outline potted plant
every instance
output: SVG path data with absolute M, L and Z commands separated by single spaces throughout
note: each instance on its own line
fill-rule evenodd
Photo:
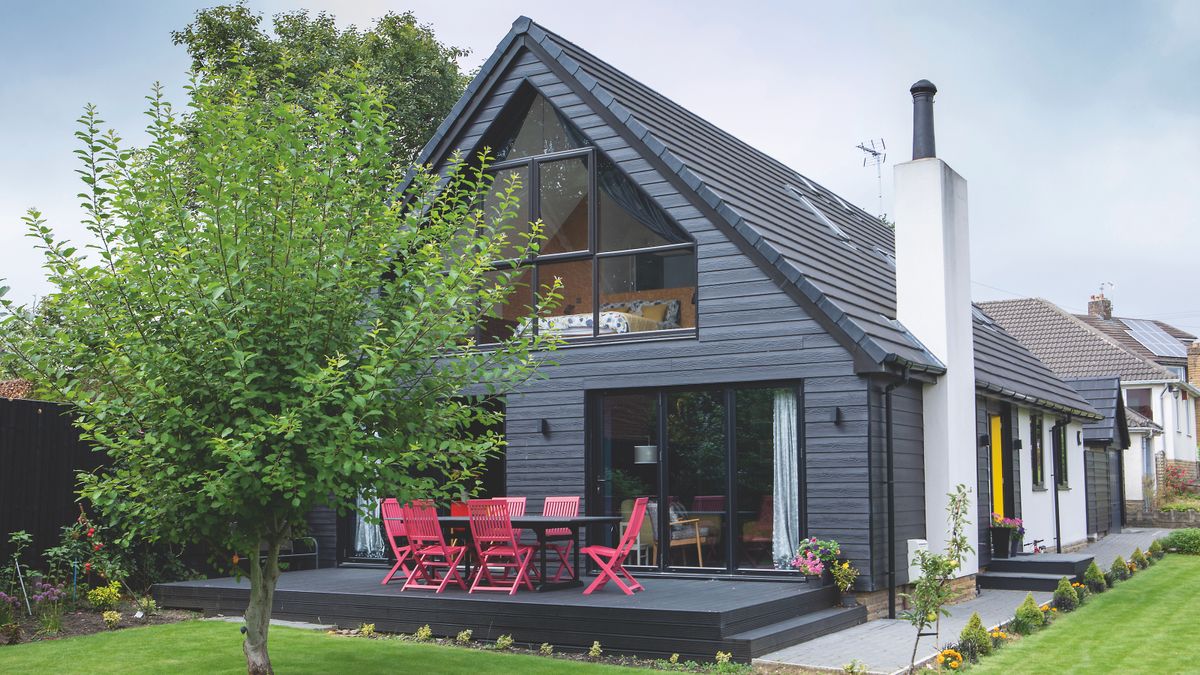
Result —
M 1007 518 L 1000 514 L 992 513 L 992 520 L 990 530 L 993 558 L 1009 558 L 1013 555 L 1014 542 L 1019 546 L 1023 536 L 1024 530 L 1022 522 L 1019 518 Z
M 853 607 L 857 606 L 855 594 L 850 590 L 860 572 L 848 561 L 835 562 L 831 567 L 831 572 L 835 583 L 841 595 L 841 603 L 843 607 Z
M 822 577 L 837 562 L 837 557 L 841 554 L 840 545 L 834 540 L 823 541 L 811 536 L 810 538 L 802 540 L 789 566 L 808 576 Z

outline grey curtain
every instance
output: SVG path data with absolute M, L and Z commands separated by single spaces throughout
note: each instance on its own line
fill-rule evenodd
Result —
M 794 555 L 799 543 L 800 529 L 798 446 L 797 411 L 797 397 L 794 389 L 777 389 L 774 395 L 773 427 L 774 475 L 773 508 L 773 558 L 778 569 L 786 568 Z

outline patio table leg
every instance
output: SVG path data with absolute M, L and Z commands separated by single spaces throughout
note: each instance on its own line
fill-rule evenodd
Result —
M 539 563 L 540 567 L 539 590 L 544 589 L 547 584 L 547 553 L 546 529 L 544 528 L 537 531 L 540 551 L 540 559 Z
M 571 527 L 573 542 L 574 581 L 581 582 L 580 552 L 580 528 L 577 524 Z

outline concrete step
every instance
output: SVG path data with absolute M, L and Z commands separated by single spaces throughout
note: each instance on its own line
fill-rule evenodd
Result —
M 1094 556 L 1083 554 L 1067 554 L 1043 553 L 1041 554 L 1024 554 L 1009 558 L 993 558 L 987 566 L 987 572 L 1051 574 L 1072 577 L 1080 577 L 1092 561 Z
M 1071 579 L 1070 575 L 1033 573 L 1029 572 L 997 572 L 989 570 L 981 573 L 976 576 L 979 587 L 987 589 L 1018 590 L 1040 591 L 1053 592 L 1064 575 Z

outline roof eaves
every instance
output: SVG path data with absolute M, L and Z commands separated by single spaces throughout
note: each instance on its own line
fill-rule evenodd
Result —
M 1042 398 L 1020 393 L 1004 387 L 976 378 L 976 384 L 977 388 L 1000 396 L 1008 399 L 1056 412 L 1063 413 L 1093 420 L 1102 420 L 1104 416 L 1090 407 L 1086 409 L 1069 406 Z

